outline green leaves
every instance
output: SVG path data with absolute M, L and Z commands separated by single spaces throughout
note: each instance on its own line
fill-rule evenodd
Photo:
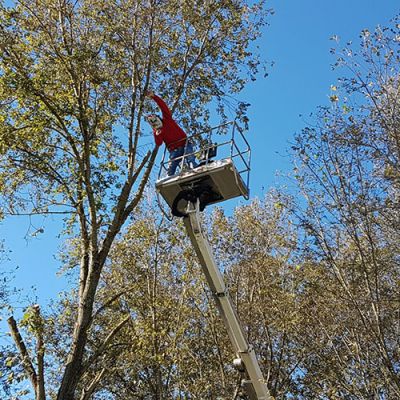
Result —
M 132 0 L 125 1 L 85 0 L 79 1 L 25 0 L 0 9 L 0 213 L 6 215 L 24 213 L 33 214 L 66 213 L 65 223 L 72 249 L 65 258 L 68 272 L 81 269 L 77 287 L 59 320 L 44 327 L 32 308 L 27 310 L 21 324 L 30 333 L 49 332 L 68 345 L 59 353 L 52 347 L 52 356 L 58 361 L 54 382 L 62 381 L 59 398 L 76 397 L 83 384 L 95 390 L 104 356 L 111 371 L 121 373 L 118 355 L 108 348 L 108 335 L 124 318 L 116 320 L 112 314 L 95 320 L 93 307 L 103 267 L 109 263 L 108 254 L 129 216 L 136 217 L 135 208 L 141 198 L 156 157 L 147 126 L 143 127 L 143 116 L 150 108 L 143 95 L 149 87 L 166 99 L 178 121 L 190 132 L 207 129 L 210 113 L 209 106 L 216 99 L 221 119 L 226 118 L 226 110 L 233 107 L 225 101 L 244 87 L 247 71 L 253 79 L 259 67 L 257 56 L 248 51 L 249 44 L 258 37 L 267 15 L 262 2 L 228 1 L 173 0 L 140 2 Z M 210 342 L 201 323 L 196 324 L 184 358 L 179 358 L 175 342 L 192 325 L 182 317 L 202 307 L 203 288 L 191 272 L 193 261 L 188 248 L 183 252 L 187 265 L 181 265 L 169 255 L 160 260 L 153 259 L 158 250 L 153 248 L 154 227 L 138 222 L 130 232 L 134 246 L 126 248 L 120 259 L 135 255 L 138 261 L 127 260 L 134 271 L 129 280 L 136 298 L 127 294 L 125 300 L 112 305 L 119 311 L 136 319 L 136 329 L 131 328 L 144 366 L 177 374 L 170 360 L 176 360 L 194 373 L 190 352 L 198 330 L 205 341 Z M 203 392 L 189 379 L 192 391 L 199 390 L 199 398 L 214 398 L 213 389 Z M 171 235 L 169 244 L 177 255 L 182 235 Z M 168 323 L 177 318 L 182 327 L 171 337 Z M 246 104 L 236 104 L 241 120 L 246 121 Z M 123 277 L 115 277 L 110 274 L 123 291 L 127 288 Z M 193 292 L 184 291 L 178 281 L 195 285 Z M 147 361 L 145 346 L 153 346 L 154 351 Z M 125 335 L 128 328 L 124 324 L 114 336 Z M 171 287 L 178 289 L 178 296 L 168 297 Z M 92 356 L 96 360 L 86 368 L 81 368 Z M 131 348 L 123 351 L 130 359 L 135 349 Z M 106 287 L 102 299 L 107 301 L 110 290 Z M 145 370 L 133 360 L 138 374 Z M 188 295 L 194 302 L 190 307 L 185 304 Z M 59 336 L 51 331 L 58 322 Z M 154 274 L 160 274 L 164 279 L 161 285 Z M 205 386 L 208 380 L 204 371 L 202 382 Z M 160 320 L 156 327 L 150 317 Z M 175 275 L 167 275 L 171 265 Z M 183 312 L 175 316 L 174 307 Z M 145 307 L 149 301 L 152 307 L 150 311 Z M 137 239 L 146 250 L 140 249 Z
M 398 356 L 397 321 L 390 316 L 394 314 L 393 303 L 399 294 L 397 282 L 399 277 L 397 257 L 400 241 L 398 229 L 399 212 L 391 199 L 397 198 L 400 192 L 399 179 L 400 165 L 398 140 L 399 122 L 399 63 L 390 56 L 396 47 L 394 38 L 399 35 L 396 17 L 391 27 L 379 27 L 374 31 L 363 31 L 359 52 L 344 48 L 338 63 L 354 74 L 339 80 L 337 90 L 344 101 L 342 107 L 321 108 L 312 128 L 307 128 L 295 139 L 296 175 L 300 195 L 304 200 L 304 208 L 299 204 L 296 210 L 300 223 L 304 228 L 304 256 L 307 261 L 298 272 L 304 275 L 304 290 L 309 300 L 304 299 L 303 307 L 309 310 L 309 324 L 315 326 L 315 334 L 304 336 L 304 347 L 311 346 L 317 360 L 305 360 L 305 370 L 314 372 L 306 381 L 305 398 L 317 396 L 360 398 L 374 396 L 399 397 L 400 383 L 396 368 Z M 332 92 L 331 102 L 339 103 L 339 95 Z M 371 371 L 367 376 L 360 373 L 361 369 Z M 313 382 L 323 382 L 323 387 Z M 388 378 L 393 384 L 387 386 Z
M 206 106 L 214 97 L 218 99 L 221 116 L 225 116 L 224 96 L 241 90 L 246 80 L 243 76 L 243 69 L 250 68 L 252 77 L 257 73 L 258 65 L 257 56 L 246 51 L 249 43 L 257 37 L 268 12 L 261 1 L 250 6 L 244 2 L 218 1 L 197 2 L 193 0 L 143 4 L 134 2 L 116 3 L 86 0 L 75 4 L 67 2 L 63 7 L 48 0 L 33 2 L 29 0 L 8 9 L 2 8 L 0 15 L 2 27 L 0 42 L 4 51 L 0 59 L 2 74 L 0 78 L 0 102 L 8 105 L 0 110 L 2 169 L 8 171 L 10 180 L 17 170 L 23 170 L 24 174 L 8 195 L 12 196 L 29 183 L 39 200 L 35 206 L 39 210 L 43 204 L 54 202 L 54 196 L 45 196 L 51 186 L 58 197 L 62 193 L 63 203 L 73 206 L 78 200 L 79 182 L 84 175 L 84 168 L 81 161 L 86 147 L 90 149 L 91 167 L 98 166 L 102 179 L 95 179 L 102 210 L 109 212 L 106 190 L 120 187 L 127 159 L 135 159 L 126 146 L 125 136 L 138 138 L 142 132 L 141 119 L 144 108 L 142 92 L 149 85 L 168 100 L 187 129 L 206 128 L 209 112 Z M 32 200 L 33 195 L 25 200 L 26 208 Z
M 34 305 L 29 307 L 28 307 L 24 313 L 20 323 L 21 326 L 26 328 L 28 332 L 29 332 L 35 335 L 35 336 L 39 334 L 43 333 L 43 326 L 44 322 L 39 312 L 39 307 L 38 305 Z

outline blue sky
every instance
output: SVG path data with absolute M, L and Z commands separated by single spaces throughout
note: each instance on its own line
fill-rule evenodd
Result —
M 244 94 L 246 98 L 252 105 L 250 110 L 251 124 L 250 138 L 253 150 L 252 175 L 252 195 L 261 195 L 262 187 L 267 188 L 276 183 L 275 170 L 286 170 L 290 168 L 290 158 L 284 155 L 294 134 L 302 129 L 310 113 L 315 111 L 317 106 L 329 104 L 330 87 L 343 72 L 332 70 L 331 66 L 336 58 L 329 51 L 335 44 L 330 38 L 337 34 L 343 47 L 350 39 L 355 44 L 358 40 L 360 31 L 365 28 L 373 30 L 375 26 L 388 24 L 389 20 L 400 12 L 400 2 L 393 0 L 335 0 L 331 1 L 321 0 L 275 0 L 268 3 L 276 11 L 261 41 L 264 57 L 275 62 L 268 78 L 249 85 Z
M 356 42 L 360 31 L 365 28 L 372 29 L 379 24 L 384 25 L 400 11 L 399 0 L 338 0 L 334 1 L 314 0 L 276 0 L 268 2 L 268 7 L 273 8 L 275 13 L 259 42 L 263 57 L 275 63 L 268 77 L 250 84 L 240 96 L 241 100 L 251 103 L 249 111 L 250 127 L 248 138 L 252 146 L 251 196 L 261 196 L 269 188 L 279 182 L 275 176 L 277 170 L 290 171 L 290 159 L 285 153 L 295 132 L 299 132 L 305 125 L 304 118 L 299 117 L 300 114 L 306 116 L 315 110 L 318 105 L 327 105 L 331 84 L 335 84 L 336 79 L 340 72 L 333 72 L 331 68 L 334 59 L 329 50 L 334 44 L 329 38 L 337 34 L 343 44 L 349 40 Z M 15 217 L 0 223 L 0 239 L 4 238 L 6 247 L 12 251 L 9 255 L 10 261 L 0 265 L 4 269 L 15 266 L 19 267 L 13 285 L 25 288 L 31 299 L 44 304 L 66 286 L 65 280 L 56 276 L 58 264 L 55 258 L 59 244 L 58 233 L 59 224 L 51 218 L 46 219 L 43 233 L 27 240 L 26 235 L 32 222 L 34 226 L 33 231 L 41 227 L 43 222 L 42 218 L 29 219 L 25 217 Z M 238 202 L 229 201 L 228 207 Z M 36 292 L 30 291 L 32 286 L 37 288 Z

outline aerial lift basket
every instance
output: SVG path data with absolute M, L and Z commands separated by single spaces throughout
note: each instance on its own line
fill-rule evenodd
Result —
M 183 156 L 176 158 L 181 161 L 178 173 L 172 176 L 167 176 L 168 165 L 171 160 L 165 160 L 166 150 L 164 153 L 156 186 L 158 191 L 176 216 L 183 216 L 188 201 L 192 198 L 200 198 L 200 208 L 202 212 L 205 206 L 227 200 L 242 195 L 245 199 L 249 199 L 249 180 L 251 151 L 247 140 L 235 121 L 231 121 L 213 128 L 206 132 L 194 135 L 188 138 L 191 143 L 199 165 L 193 169 L 187 168 L 187 159 L 192 153 L 188 154 L 185 152 Z M 231 132 L 228 138 L 224 135 L 218 133 L 229 131 L 230 128 Z

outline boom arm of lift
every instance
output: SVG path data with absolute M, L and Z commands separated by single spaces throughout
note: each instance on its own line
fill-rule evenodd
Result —
M 223 280 L 223 277 L 216 264 L 211 247 L 201 229 L 199 205 L 198 199 L 195 205 L 193 202 L 188 204 L 187 214 L 184 218 L 184 222 L 187 232 L 194 247 L 218 308 L 228 332 L 230 340 L 235 350 L 237 357 L 234 362 L 234 366 L 241 372 L 242 378 L 242 387 L 250 400 L 272 400 L 262 374 L 254 351 L 247 341 L 238 317 Z

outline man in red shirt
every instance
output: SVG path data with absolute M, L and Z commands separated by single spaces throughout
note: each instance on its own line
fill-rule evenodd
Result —
M 159 97 L 149 90 L 145 95 L 155 101 L 162 113 L 162 118 L 155 114 L 151 114 L 146 117 L 147 122 L 152 126 L 156 145 L 159 146 L 164 142 L 170 153 L 170 159 L 168 169 L 168 176 L 174 175 L 176 170 L 182 159 L 181 157 L 185 155 L 185 161 L 189 164 L 190 168 L 194 168 L 197 166 L 195 159 L 193 147 L 189 140 L 187 140 L 187 135 L 179 126 L 172 117 L 172 114 L 165 102 Z

